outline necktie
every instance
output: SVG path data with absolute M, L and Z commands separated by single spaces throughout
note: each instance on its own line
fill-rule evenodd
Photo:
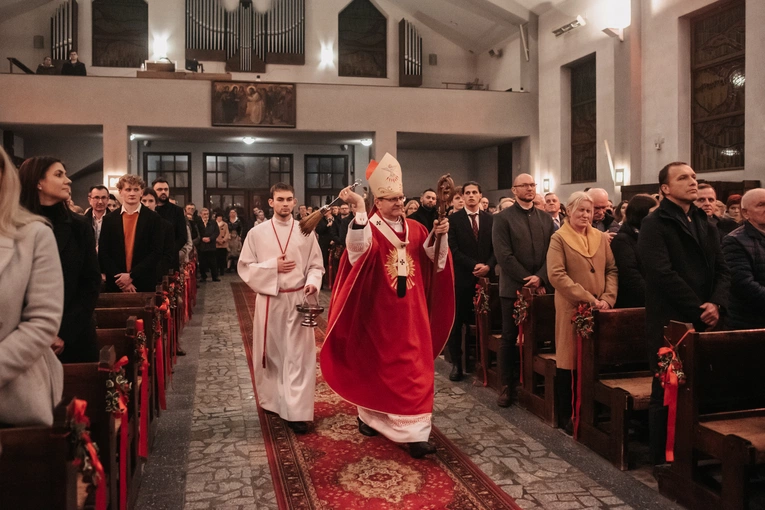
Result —
M 477 213 L 475 214 L 470 214 L 472 225 L 473 234 L 475 239 L 478 240 L 479 231 L 477 221 Z

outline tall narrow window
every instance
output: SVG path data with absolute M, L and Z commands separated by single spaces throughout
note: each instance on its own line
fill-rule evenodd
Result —
M 745 2 L 727 3 L 719 8 L 691 19 L 691 44 L 692 104 L 691 108 L 692 130 L 692 164 L 695 171 L 699 172 L 740 169 L 744 168 L 744 148 L 745 134 L 744 130 L 745 82 Z
M 596 61 L 594 56 L 573 65 L 570 69 L 571 83 L 571 183 L 593 182 L 597 180 L 597 168 L 596 164 L 597 146 L 596 115 Z
M 191 157 L 191 153 L 144 153 L 144 177 L 149 187 L 153 181 L 159 177 L 166 179 L 170 188 L 171 198 L 175 200 L 179 206 L 185 205 L 191 198 L 191 168 L 190 163 Z
M 305 155 L 305 199 L 308 206 L 319 207 L 324 205 L 328 197 L 336 197 L 341 189 L 348 185 L 348 155 Z
M 338 76 L 385 78 L 387 74 L 387 19 L 374 5 L 370 0 L 354 0 L 339 13 L 338 20 Z

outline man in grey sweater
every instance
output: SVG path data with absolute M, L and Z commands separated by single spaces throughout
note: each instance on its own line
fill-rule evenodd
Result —
M 536 185 L 532 176 L 528 174 L 521 174 L 514 180 L 512 190 L 516 198 L 516 204 L 503 210 L 494 217 L 492 238 L 495 256 L 500 270 L 500 281 L 499 292 L 501 300 L 503 329 L 501 345 L 498 354 L 498 361 L 502 390 L 496 403 L 503 408 L 509 406 L 512 399 L 512 389 L 515 379 L 512 372 L 513 358 L 518 331 L 513 318 L 514 305 L 517 291 L 524 287 L 536 288 L 540 292 L 553 289 L 549 286 L 546 263 L 546 255 L 554 229 L 553 221 L 548 213 L 534 207 L 533 201 L 536 195 Z

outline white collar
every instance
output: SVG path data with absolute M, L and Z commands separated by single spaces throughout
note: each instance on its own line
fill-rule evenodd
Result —
M 127 211 L 126 210 L 124 204 L 121 208 L 121 212 L 120 214 L 126 213 L 130 215 L 131 214 L 140 214 L 142 206 L 141 202 L 140 204 L 139 202 L 138 207 L 134 213 L 130 213 Z

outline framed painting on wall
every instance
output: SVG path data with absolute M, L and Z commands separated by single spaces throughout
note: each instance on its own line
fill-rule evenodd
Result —
M 296 128 L 296 109 L 295 84 L 256 82 L 217 81 L 212 83 L 212 126 L 273 127 Z

